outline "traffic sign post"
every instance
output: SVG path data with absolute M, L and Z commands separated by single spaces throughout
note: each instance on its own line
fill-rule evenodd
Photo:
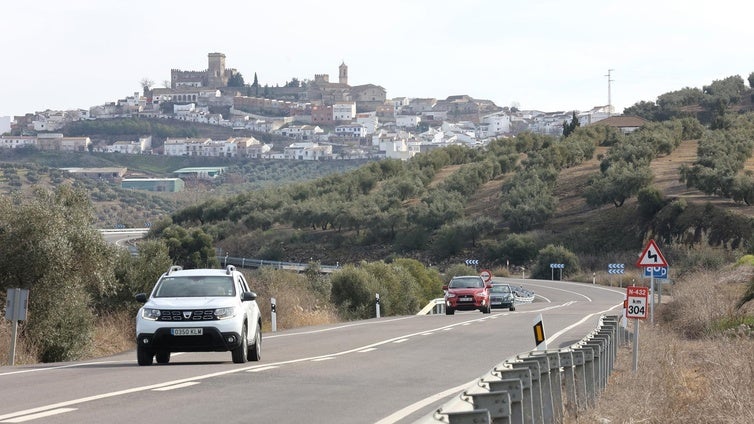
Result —
M 626 305 L 625 314 L 627 319 L 634 318 L 633 362 L 633 370 L 635 373 L 638 369 L 639 330 L 639 319 L 646 319 L 647 315 L 647 301 L 649 294 L 649 290 L 644 287 L 629 286 L 627 289 L 626 300 L 625 307 Z
M 619 281 L 619 287 L 622 287 L 622 275 L 624 274 L 625 270 L 625 264 L 621 263 L 610 263 L 612 264 L 608 264 L 608 274 L 612 275 L 616 274 L 620 274 L 621 276 L 620 280 Z M 611 279 L 611 287 L 612 285 L 612 277 Z
M 650 267 L 667 267 L 668 264 L 654 240 L 650 239 L 639 258 L 636 265 L 643 268 Z M 655 301 L 654 278 L 653 272 L 650 278 L 650 289 L 649 296 L 651 296 L 651 301 L 649 305 L 650 315 L 650 323 L 654 324 L 654 305 Z
M 559 263 L 552 263 L 550 264 L 551 272 L 551 280 L 554 280 L 554 269 L 559 269 L 560 274 L 559 278 L 562 282 L 562 271 L 565 266 L 565 264 Z
M 6 319 L 12 322 L 9 364 L 12 366 L 15 365 L 15 352 L 17 337 L 18 321 L 23 321 L 27 319 L 29 290 L 17 288 L 7 288 L 6 305 Z

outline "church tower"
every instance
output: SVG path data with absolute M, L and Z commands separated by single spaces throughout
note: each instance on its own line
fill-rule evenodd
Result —
M 348 69 L 347 65 L 343 62 L 342 63 L 339 67 L 339 83 L 341 84 L 348 85 Z

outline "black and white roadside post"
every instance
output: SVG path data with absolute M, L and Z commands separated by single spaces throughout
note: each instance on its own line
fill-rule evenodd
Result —
M 271 322 L 272 332 L 276 332 L 276 300 L 274 297 L 270 299 L 271 303 Z
M 375 301 L 376 313 L 376 318 L 380 318 L 380 297 L 379 293 L 376 293 Z
M 12 322 L 9 363 L 11 366 L 15 365 L 15 350 L 17 337 L 18 321 L 24 321 L 27 317 L 27 311 L 29 290 L 17 288 L 10 288 L 7 290 L 6 307 L 6 319 Z

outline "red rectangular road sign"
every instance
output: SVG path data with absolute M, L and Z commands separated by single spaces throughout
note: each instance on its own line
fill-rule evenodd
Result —
M 629 286 L 627 288 L 626 311 L 626 318 L 646 319 L 648 310 L 648 301 L 649 289 L 645 287 L 635 287 Z

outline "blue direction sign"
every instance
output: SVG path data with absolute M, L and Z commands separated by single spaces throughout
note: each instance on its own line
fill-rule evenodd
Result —
M 566 266 L 564 264 L 552 263 L 550 264 L 550 268 L 555 269 L 562 269 Z
M 644 267 L 644 277 L 649 278 L 651 277 L 657 279 L 668 279 L 668 267 L 661 267 Z
M 621 263 L 610 263 L 612 264 L 608 264 L 608 273 L 611 274 L 624 274 L 625 268 L 625 264 Z

